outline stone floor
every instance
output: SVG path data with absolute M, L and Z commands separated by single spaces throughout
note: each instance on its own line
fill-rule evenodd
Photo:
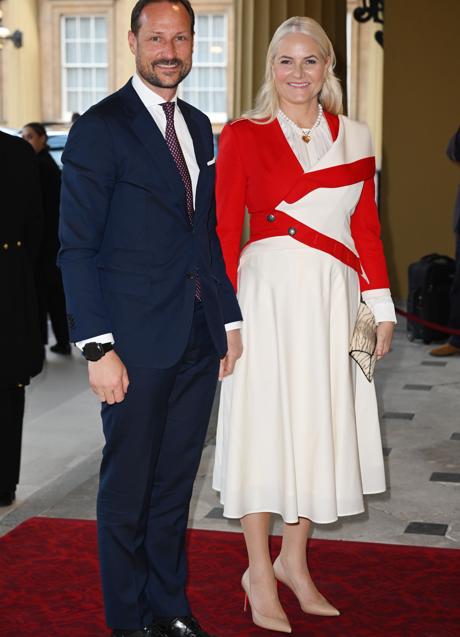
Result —
M 317 525 L 314 531 L 315 537 L 377 542 L 460 548 L 460 357 L 440 361 L 429 356 L 430 346 L 408 342 L 402 322 L 397 329 L 393 351 L 379 364 L 376 377 L 381 415 L 382 435 L 389 489 L 385 494 L 369 497 L 365 513 L 341 520 L 333 525 Z M 87 387 L 86 362 L 75 353 L 68 359 L 49 353 L 45 370 L 28 389 L 24 432 L 21 483 L 13 506 L 0 509 L 0 534 L 4 534 L 32 515 L 92 519 L 95 515 L 95 499 L 102 442 L 97 400 Z M 215 402 L 206 445 L 195 486 L 189 526 L 205 529 L 239 531 L 239 522 L 224 520 L 217 494 L 210 489 L 215 436 L 216 406 Z M 278 518 L 273 524 L 273 533 L 280 533 L 281 525 Z

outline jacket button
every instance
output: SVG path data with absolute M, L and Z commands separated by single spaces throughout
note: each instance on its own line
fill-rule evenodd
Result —
M 275 215 L 271 213 L 272 214 L 267 215 L 266 219 L 267 219 L 268 222 L 274 222 L 276 220 L 276 216 Z
M 16 242 L 17 247 L 21 247 L 22 246 L 22 242 L 21 241 L 17 241 L 17 244 Z
M 4 250 L 7 250 L 9 247 L 8 243 L 4 243 L 2 247 L 3 247 Z
M 288 233 L 290 236 L 294 236 L 296 233 L 297 232 L 295 227 L 291 227 L 288 229 Z
M 195 278 L 195 274 L 191 272 L 188 272 L 186 276 L 187 278 L 188 279 L 193 280 Z

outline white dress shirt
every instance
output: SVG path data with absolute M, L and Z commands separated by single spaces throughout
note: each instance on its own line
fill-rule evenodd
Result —
M 174 114 L 174 124 L 177 136 L 189 171 L 192 184 L 193 196 L 193 201 L 195 206 L 196 191 L 200 170 L 196 160 L 193 142 L 191 135 L 184 118 L 178 106 L 176 96 L 171 101 L 176 103 Z M 163 136 L 165 136 L 166 128 L 166 115 L 161 105 L 166 100 L 144 83 L 136 73 L 132 79 L 132 85 L 137 94 L 157 125 Z M 107 343 L 114 343 L 114 338 L 112 333 L 107 333 L 77 342 L 76 346 L 82 350 L 85 344 L 90 342 Z M 242 322 L 238 321 L 224 325 L 227 331 L 240 328 Z

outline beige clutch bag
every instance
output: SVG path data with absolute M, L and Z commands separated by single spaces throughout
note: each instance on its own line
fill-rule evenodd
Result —
M 376 349 L 376 323 L 372 312 L 365 303 L 361 301 L 352 337 L 351 337 L 349 354 L 355 361 L 361 369 L 369 382 L 372 381 L 377 359 L 375 351 Z

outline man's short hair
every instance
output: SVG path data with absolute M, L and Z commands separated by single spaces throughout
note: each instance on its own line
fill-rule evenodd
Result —
M 136 35 L 138 34 L 140 27 L 140 15 L 142 11 L 147 5 L 159 2 L 167 1 L 173 4 L 180 4 L 184 6 L 188 13 L 190 17 L 191 23 L 191 31 L 194 35 L 195 15 L 193 9 L 189 0 L 138 0 L 135 5 L 132 11 L 131 16 L 131 31 Z

